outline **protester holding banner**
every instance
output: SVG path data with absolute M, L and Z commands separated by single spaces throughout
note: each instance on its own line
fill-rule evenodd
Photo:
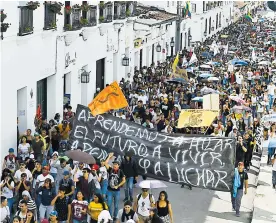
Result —
M 89 204 L 88 213 L 93 222 L 98 222 L 101 210 L 108 209 L 110 213 L 106 219 L 110 220 L 110 214 L 114 220 L 124 222 L 121 217 L 129 215 L 127 211 L 134 197 L 134 209 L 131 215 L 139 217 L 139 222 L 150 220 L 173 222 L 171 207 L 173 201 L 168 202 L 164 197 L 165 193 L 160 194 L 159 200 L 154 208 L 155 201 L 147 188 L 142 188 L 142 193 L 135 196 L 133 192 L 133 180 L 137 180 L 137 174 L 149 177 L 195 187 L 230 192 L 235 185 L 238 193 L 232 203 L 238 217 L 243 191 L 247 193 L 247 172 L 251 167 L 252 153 L 262 148 L 264 125 L 268 127 L 276 121 L 275 88 L 273 81 L 275 63 L 272 63 L 275 55 L 265 53 L 273 46 L 259 40 L 259 34 L 264 31 L 264 24 L 255 23 L 260 28 L 251 39 L 247 34 L 252 32 L 252 24 L 248 23 L 241 29 L 242 19 L 219 32 L 191 51 L 185 49 L 174 57 L 134 72 L 133 81 L 122 79 L 119 84 L 115 81 L 96 93 L 95 97 L 88 106 L 83 105 L 73 108 L 69 105 L 63 121 L 56 117 L 57 125 L 51 127 L 49 136 L 51 140 L 46 142 L 48 148 L 54 151 L 52 158 L 42 156 L 45 145 L 39 133 L 32 134 L 31 130 L 27 130 L 26 137 L 22 137 L 21 151 L 25 151 L 30 143 L 30 153 L 23 157 L 29 162 L 41 161 L 42 166 L 51 167 L 51 174 L 55 179 L 57 195 L 51 202 L 55 209 L 51 215 L 55 222 L 57 216 L 59 221 L 70 221 L 72 207 L 68 211 L 71 201 L 65 197 L 65 193 L 75 197 L 72 182 L 76 184 L 79 197 L 74 202 L 85 200 Z M 19 170 L 17 163 L 17 158 L 12 147 L 5 159 L 3 167 L 12 169 L 19 184 L 30 189 L 27 179 L 33 179 L 34 175 L 25 170 L 26 164 L 22 163 Z M 94 156 L 95 163 L 86 163 L 87 168 L 74 169 L 74 161 L 63 155 L 68 150 L 81 150 Z M 49 126 L 46 119 L 42 121 L 40 105 L 38 107 L 35 124 L 39 132 L 47 130 L 42 138 L 48 134 Z M 120 190 L 125 185 L 125 214 L 119 212 Z M 275 131 L 273 124 L 270 133 L 270 140 L 274 139 Z M 271 35 L 267 34 L 263 39 L 273 41 Z M 273 157 L 275 146 L 270 147 L 270 156 Z M 111 165 L 110 160 L 114 154 L 116 158 Z M 67 184 L 59 183 L 64 177 Z M 227 31 L 227 39 L 221 36 Z M 241 36 L 245 37 L 243 41 L 237 40 Z M 211 99 L 206 103 L 206 94 Z M 269 63 L 259 63 L 266 59 Z M 18 196 L 23 196 L 20 188 Z M 107 198 L 107 206 L 102 204 Z M 233 180 L 233 173 L 238 171 Z M 81 219 L 74 215 L 74 220 Z M 252 51 L 252 43 L 256 46 Z M 213 182 L 207 180 L 211 178 Z

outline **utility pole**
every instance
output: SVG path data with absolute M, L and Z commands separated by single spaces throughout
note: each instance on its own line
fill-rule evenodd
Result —
M 182 20 L 181 11 L 181 1 L 177 1 L 177 13 L 178 19 L 176 20 L 176 24 L 175 41 L 175 54 L 177 54 L 180 50 L 180 43 L 181 27 L 180 29 Z

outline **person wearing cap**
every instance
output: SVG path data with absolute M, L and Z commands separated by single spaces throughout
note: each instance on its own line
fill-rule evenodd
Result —
M 50 175 L 49 171 L 49 169 L 50 171 L 49 166 L 44 166 L 42 169 L 42 173 L 37 176 L 35 183 L 35 191 L 37 191 L 40 186 L 41 188 L 44 184 L 46 179 L 49 179 L 51 182 L 51 187 L 55 187 L 55 185 L 54 178 Z M 41 200 L 42 192 L 39 192 L 36 196 L 36 202 L 38 206 L 39 207 L 41 203 Z
M 238 139 L 238 136 L 242 135 L 238 132 L 238 130 L 236 126 L 233 126 L 232 130 L 229 134 L 228 137 Z
M 58 216 L 58 212 L 54 210 L 54 212 L 53 210 L 50 214 L 50 219 L 49 217 L 50 222 L 48 223 L 58 223 L 59 222 L 58 219 L 59 221 Z M 42 223 L 42 221 L 40 222 Z
M 235 168 L 234 181 L 233 185 L 233 189 L 231 191 L 231 196 L 232 210 L 236 212 L 236 216 L 239 217 L 240 215 L 240 211 L 241 201 L 244 193 L 245 195 L 247 194 L 248 186 L 248 175 L 246 171 L 244 169 L 244 164 L 243 162 L 239 162 L 237 168 Z
M 74 194 L 75 190 L 75 185 L 73 181 L 70 177 L 70 172 L 67 170 L 66 169 L 63 173 L 63 179 L 59 182 L 59 186 L 65 188 L 65 196 L 69 197 L 71 199 Z
M 35 159 L 41 162 L 42 162 L 43 155 L 45 148 L 44 142 L 41 140 L 40 135 L 38 132 L 35 132 L 34 135 L 35 137 L 33 141 L 32 142 L 32 151 L 35 157 Z
M 33 212 L 36 217 L 37 215 L 37 206 L 35 202 L 32 198 L 29 192 L 29 191 L 26 190 L 22 192 L 22 198 L 23 199 L 19 200 L 18 204 L 18 208 L 20 208 L 21 204 L 23 201 L 26 202 L 27 202 L 27 206 L 28 210 L 29 210 Z
M 114 160 L 113 162 L 113 166 L 112 168 L 109 164 L 109 160 L 113 157 L 114 153 L 110 153 L 107 158 L 105 162 L 105 165 L 109 174 L 107 193 L 107 200 L 110 214 L 112 215 L 115 221 L 118 213 L 118 209 L 120 197 L 120 188 L 124 185 L 126 181 L 125 176 L 123 171 L 119 168 L 120 164 L 118 161 Z M 113 200 L 114 198 L 114 213 L 112 207 L 112 206 Z
M 12 171 L 13 174 L 16 170 L 18 165 L 18 160 L 14 153 L 14 149 L 13 148 L 9 148 L 8 153 L 9 151 L 9 155 L 5 156 L 4 159 L 2 167 L 2 169 L 6 169 L 7 168 Z
M 100 167 L 96 164 L 93 164 L 91 170 L 91 175 L 90 179 L 93 180 L 96 187 L 96 193 L 102 194 L 101 193 L 101 186 L 100 181 L 101 183 L 101 177 L 98 172 L 99 168 Z
M 59 223 L 70 223 L 71 213 L 71 200 L 66 196 L 65 195 L 66 188 L 62 187 L 59 187 L 58 193 L 55 198 L 51 201 L 51 205 L 54 206 L 57 213 L 55 216 L 58 216 Z M 51 219 L 51 215 L 50 213 L 50 217 Z
M 139 221 L 138 215 L 137 214 L 132 208 L 132 202 L 130 201 L 125 201 L 124 204 L 124 208 L 119 210 L 117 217 L 117 221 L 114 223 L 126 223 L 130 220 L 132 220 L 135 222 L 133 223 L 138 223 Z

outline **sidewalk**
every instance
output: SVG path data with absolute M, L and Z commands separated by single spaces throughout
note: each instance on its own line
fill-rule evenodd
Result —
M 267 165 L 267 148 L 264 148 L 263 154 L 261 158 L 261 161 L 260 172 L 258 180 L 258 186 L 256 190 L 256 195 L 254 201 L 254 207 L 252 223 L 267 223 L 276 222 L 276 210 L 275 206 L 276 196 L 276 190 L 272 188 L 272 167 Z
M 209 207 L 208 214 L 205 219 L 204 223 L 241 223 L 239 222 L 247 223 L 251 222 L 253 209 L 254 207 L 253 205 L 257 187 L 259 170 L 261 157 L 260 153 L 253 153 L 252 164 L 248 172 L 249 182 L 248 194 L 243 196 L 242 200 L 241 209 L 240 208 L 241 216 L 236 218 L 234 210 L 232 212 L 232 206 L 231 202 L 230 193 L 221 192 L 217 191 L 214 196 Z M 258 222 L 259 223 L 262 221 Z

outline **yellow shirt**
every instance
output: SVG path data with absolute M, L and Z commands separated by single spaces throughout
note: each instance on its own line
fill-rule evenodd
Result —
M 62 140 L 67 140 L 69 137 L 69 133 L 70 129 L 69 124 L 67 125 L 65 129 L 63 129 L 63 124 L 59 124 L 58 126 L 61 136 Z
M 90 215 L 93 220 L 98 220 L 98 217 L 102 210 L 104 210 L 101 203 L 96 203 L 93 201 L 89 203 L 88 208 Z M 106 204 L 107 203 L 103 203 L 105 204 L 105 208 L 107 211 L 108 207 Z

